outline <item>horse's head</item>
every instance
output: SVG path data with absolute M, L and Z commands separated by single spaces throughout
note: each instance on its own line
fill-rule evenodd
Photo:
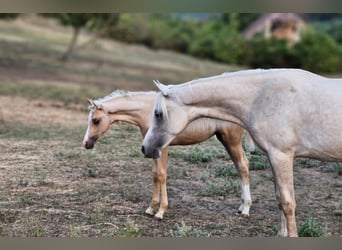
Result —
M 145 157 L 152 158 L 159 158 L 161 149 L 167 147 L 170 143 L 178 134 L 182 132 L 189 122 L 188 115 L 184 105 L 179 98 L 172 91 L 172 89 L 167 86 L 155 81 L 154 82 L 161 91 L 158 95 L 153 108 L 152 112 L 152 116 L 151 125 L 143 141 L 141 149 Z
M 88 100 L 89 104 L 88 126 L 86 133 L 84 137 L 83 144 L 86 149 L 90 149 L 93 148 L 98 138 L 106 132 L 110 126 L 111 125 L 110 120 L 109 113 L 101 103 L 92 100 Z

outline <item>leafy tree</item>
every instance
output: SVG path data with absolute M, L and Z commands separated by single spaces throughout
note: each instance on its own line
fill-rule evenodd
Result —
M 60 59 L 63 61 L 67 61 L 70 57 L 76 48 L 77 43 L 80 31 L 82 28 L 86 28 L 99 31 L 96 34 L 95 38 L 103 33 L 103 29 L 106 29 L 117 22 L 118 18 L 118 15 L 109 13 L 109 14 L 104 13 L 100 14 L 92 13 L 54 13 L 50 14 L 43 14 L 46 16 L 52 17 L 58 19 L 61 24 L 66 26 L 70 26 L 73 28 L 73 32 L 71 40 L 69 45 L 67 49 Z M 92 39 L 94 40 L 94 36 Z
M 0 19 L 13 19 L 15 18 L 20 14 L 16 13 L 0 13 Z
M 230 25 L 233 23 L 236 26 L 237 30 L 242 31 L 250 24 L 257 19 L 260 15 L 259 13 L 225 13 L 223 14 L 222 15 L 222 21 L 227 24 Z

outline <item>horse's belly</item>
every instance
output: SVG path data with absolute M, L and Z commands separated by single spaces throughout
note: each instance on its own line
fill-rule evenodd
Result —
M 316 159 L 324 161 L 335 161 L 342 162 L 342 138 L 339 136 L 334 137 L 336 138 L 331 138 L 331 140 L 326 140 L 322 141 L 322 139 L 318 137 L 314 139 L 317 139 L 312 141 L 311 141 L 304 146 L 302 145 L 296 148 L 296 156 L 313 158 Z

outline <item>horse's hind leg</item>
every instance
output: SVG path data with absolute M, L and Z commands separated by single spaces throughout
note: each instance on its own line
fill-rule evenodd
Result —
M 238 172 L 240 177 L 241 193 L 241 203 L 238 210 L 238 214 L 240 214 L 244 217 L 249 218 L 249 212 L 252 202 L 250 193 L 249 176 L 249 163 L 247 158 L 243 150 L 241 142 L 243 133 L 243 129 L 237 126 L 236 125 L 236 129 L 231 128 L 230 130 L 226 129 L 226 130 L 216 134 L 216 135 L 220 142 L 224 145 L 234 164 Z
M 293 177 L 293 153 L 286 154 L 275 150 L 268 154 L 269 159 L 271 164 L 275 182 L 275 190 L 279 208 L 280 210 L 280 225 L 278 231 L 278 236 L 298 237 L 295 216 L 295 199 Z

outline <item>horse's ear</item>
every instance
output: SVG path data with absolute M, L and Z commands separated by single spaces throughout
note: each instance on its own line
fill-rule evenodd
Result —
M 88 99 L 88 104 L 94 106 L 93 100 L 92 99 Z
M 157 80 L 153 80 L 154 84 L 156 85 L 163 95 L 164 96 L 168 96 L 170 92 L 170 91 L 169 87 L 161 83 Z
M 88 98 L 88 103 L 96 108 L 96 109 L 101 110 L 103 109 L 103 105 L 93 100 L 89 99 Z

